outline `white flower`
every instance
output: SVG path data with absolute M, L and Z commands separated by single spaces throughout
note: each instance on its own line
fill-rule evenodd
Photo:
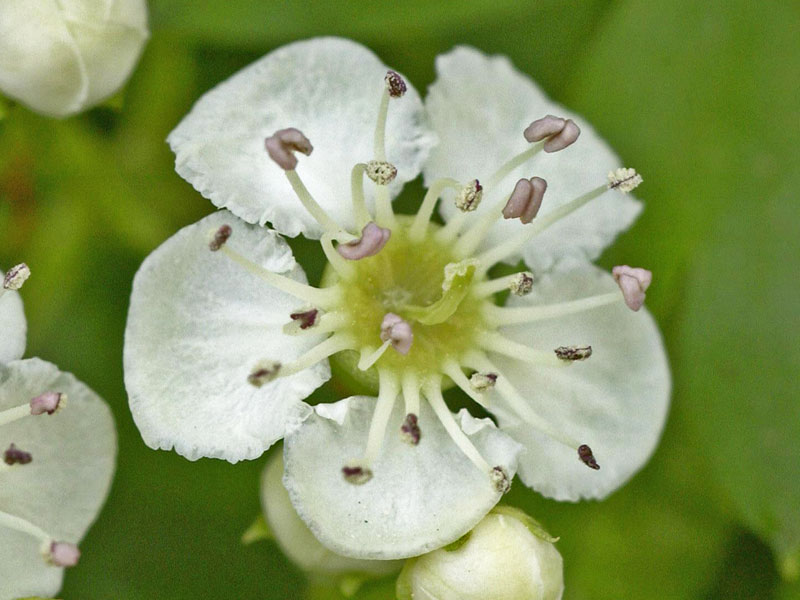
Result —
M 108 407 L 94 392 L 70 374 L 59 371 L 56 366 L 36 358 L 18 361 L 24 350 L 25 322 L 17 292 L 0 287 L 0 600 L 32 596 L 51 596 L 60 590 L 64 567 L 74 566 L 80 555 L 77 544 L 94 520 L 107 496 L 114 470 L 116 447 L 114 422 Z
M 4 0 L 0 5 L 0 91 L 45 115 L 60 117 L 71 115 L 92 107 L 116 92 L 128 78 L 137 62 L 149 34 L 147 27 L 147 8 L 145 0 Z
M 494 508 L 467 536 L 449 546 L 407 561 L 397 583 L 397 600 L 560 600 L 564 591 L 562 558 L 553 544 L 557 539 L 550 537 L 537 522 L 520 510 L 505 506 Z
M 235 461 L 255 458 L 284 437 L 285 483 L 297 512 L 322 543 L 339 554 L 365 559 L 412 557 L 454 541 L 477 524 L 508 488 L 518 466 L 522 482 L 556 499 L 603 498 L 630 478 L 651 455 L 665 420 L 671 381 L 658 329 L 647 311 L 631 312 L 613 277 L 588 263 L 639 213 L 639 202 L 606 184 L 606 174 L 620 164 L 591 128 L 567 111 L 551 102 L 506 60 L 461 47 L 437 60 L 438 75 L 424 106 L 415 90 L 362 46 L 345 40 L 325 38 L 292 44 L 271 53 L 204 95 L 169 137 L 179 173 L 223 210 L 179 231 L 146 259 L 135 279 L 125 341 L 125 378 L 134 418 L 148 446 L 176 451 L 192 460 L 205 455 Z M 346 376 L 378 390 L 377 397 L 357 396 L 312 408 L 302 401 L 329 377 L 328 356 Z M 279 234 L 318 237 L 328 263 L 321 288 L 311 287 Z M 395 215 L 390 199 L 422 171 L 429 189 L 416 216 Z M 453 384 L 495 416 L 498 422 L 450 412 L 441 393 Z M 523 258 L 535 272 L 488 279 L 492 264 Z M 428 222 L 440 197 L 446 227 Z M 506 288 L 514 292 L 506 307 L 496 306 L 494 295 Z M 627 293 L 645 293 L 626 279 Z

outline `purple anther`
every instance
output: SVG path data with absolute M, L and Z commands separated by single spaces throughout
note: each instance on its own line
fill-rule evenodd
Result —
M 359 466 L 344 466 L 342 469 L 342 474 L 347 482 L 356 485 L 362 485 L 366 483 L 371 479 L 373 475 L 371 470 L 367 468 Z
M 490 478 L 495 489 L 499 492 L 503 494 L 507 493 L 511 487 L 511 480 L 505 468 L 501 466 L 494 466 L 490 472 Z
M 578 447 L 578 457 L 585 465 L 594 470 L 599 470 L 600 468 L 599 464 L 596 461 L 592 451 L 589 446 L 584 444 Z
M 302 132 L 295 128 L 287 128 L 275 132 L 272 136 L 265 139 L 265 148 L 272 160 L 280 167 L 285 170 L 294 170 L 297 165 L 297 159 L 292 152 L 296 151 L 309 156 L 313 150 L 313 147 L 308 139 Z
M 294 321 L 298 321 L 300 329 L 304 330 L 314 326 L 316 324 L 319 313 L 318 309 L 314 308 L 306 311 L 291 313 L 290 318 Z
M 393 348 L 401 354 L 406 355 L 410 350 L 413 340 L 413 334 L 410 324 L 394 313 L 387 313 L 382 320 L 380 339 L 385 342 L 390 341 Z
M 76 545 L 68 542 L 57 542 L 53 541 L 50 545 L 47 559 L 52 565 L 60 567 L 73 567 L 77 565 L 81 555 L 80 551 Z
M 645 293 L 652 281 L 652 273 L 646 269 L 640 268 L 633 268 L 626 265 L 617 266 L 612 269 L 612 275 L 619 286 L 623 294 L 624 300 L 627 306 L 634 311 L 638 311 L 643 305 L 646 295 Z
M 554 352 L 559 359 L 567 361 L 580 361 L 588 359 L 592 354 L 592 346 L 587 346 L 583 347 L 577 346 L 562 346 L 555 349 Z
M 543 148 L 545 152 L 551 153 L 562 150 L 576 141 L 580 134 L 580 128 L 570 119 L 563 119 L 552 115 L 548 115 L 533 122 L 524 130 L 523 134 L 526 140 L 531 143 L 545 140 Z
M 403 97 L 407 90 L 407 86 L 402 76 L 392 70 L 386 72 L 385 80 L 386 86 L 390 97 L 395 98 Z
M 3 452 L 3 460 L 7 465 L 11 466 L 19 464 L 20 465 L 25 465 L 32 462 L 32 456 L 31 454 L 20 449 L 13 443 L 11 443 L 8 449 Z
M 248 382 L 255 387 L 259 388 L 277 378 L 280 372 L 282 365 L 279 361 L 260 361 L 253 369 L 247 378 Z
M 20 263 L 9 270 L 5 275 L 3 281 L 3 288 L 10 290 L 19 290 L 25 282 L 30 276 L 31 272 L 26 263 Z
M 218 251 L 223 247 L 232 234 L 232 229 L 228 224 L 224 224 L 215 232 L 209 244 L 209 249 L 212 251 Z
M 360 239 L 355 241 L 343 244 L 339 244 L 336 248 L 340 255 L 349 260 L 358 260 L 375 255 L 382 250 L 390 238 L 391 234 L 391 230 L 386 228 L 382 228 L 373 222 L 369 222 L 362 230 L 362 235 Z
M 401 426 L 401 433 L 403 441 L 412 445 L 418 445 L 421 437 L 421 431 L 418 422 L 418 416 L 412 413 L 407 414 L 403 423 Z
M 547 182 L 543 179 L 538 177 L 534 177 L 529 180 L 525 179 L 520 179 L 515 186 L 511 195 L 502 212 L 504 218 L 509 219 L 519 217 L 523 224 L 527 224 L 531 222 L 538 213 L 542 203 L 544 194 L 547 188 Z
M 67 399 L 66 394 L 50 391 L 42 394 L 30 400 L 30 410 L 32 415 L 41 415 L 45 413 L 51 415 L 65 404 Z

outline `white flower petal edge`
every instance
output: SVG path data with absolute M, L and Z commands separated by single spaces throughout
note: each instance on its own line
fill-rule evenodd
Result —
M 510 158 L 530 146 L 523 137 L 523 131 L 532 121 L 549 114 L 575 120 L 581 128 L 580 139 L 566 150 L 553 153 L 542 153 L 514 170 L 494 189 L 486 189 L 478 213 L 491 208 L 496 201 L 509 195 L 518 179 L 536 176 L 546 179 L 548 186 L 538 219 L 569 201 L 605 183 L 607 172 L 622 165 L 614 153 L 585 120 L 550 100 L 529 78 L 516 70 L 506 57 L 488 56 L 470 47 L 458 47 L 436 59 L 437 79 L 429 89 L 425 104 L 432 125 L 440 141 L 423 168 L 426 185 L 441 177 L 453 177 L 462 181 L 478 178 L 482 183 L 488 183 L 489 176 Z M 540 234 L 522 253 L 526 262 L 533 270 L 547 270 L 558 260 L 570 256 L 593 260 L 618 234 L 629 227 L 641 210 L 640 203 L 630 196 L 611 190 Z M 519 222 L 513 219 L 495 224 L 483 246 L 491 248 L 519 231 Z M 459 212 L 451 202 L 442 202 L 442 212 L 446 221 Z M 516 262 L 517 257 L 508 257 L 507 262 Z
M 297 512 L 323 544 L 342 555 L 368 559 L 394 559 L 419 555 L 454 541 L 472 529 L 503 495 L 487 483 L 487 474 L 478 470 L 454 443 L 426 403 L 422 403 L 419 418 L 422 435 L 417 447 L 403 442 L 399 431 L 388 431 L 373 467 L 374 477 L 363 485 L 354 485 L 342 478 L 341 466 L 361 455 L 376 402 L 375 398 L 357 396 L 329 405 L 319 405 L 307 419 L 286 435 L 284 451 L 285 469 L 284 482 Z M 513 478 L 520 446 L 495 427 L 489 419 L 476 420 L 463 409 L 457 417 L 459 425 L 489 464 L 503 466 Z M 401 423 L 403 419 L 402 402 L 398 400 L 389 423 Z
M 145 442 L 154 449 L 171 449 L 192 460 L 202 457 L 223 458 L 231 462 L 258 457 L 284 434 L 286 421 L 303 416 L 309 409 L 302 401 L 331 376 L 327 361 L 257 388 L 248 383 L 248 376 L 259 361 L 274 356 L 288 361 L 320 342 L 320 336 L 286 336 L 281 329 L 302 301 L 274 288 L 220 252 L 209 251 L 210 234 L 226 223 L 232 228 L 231 247 L 261 267 L 305 283 L 305 276 L 286 243 L 275 232 L 243 222 L 227 211 L 220 211 L 180 230 L 145 259 L 134 281 L 124 345 L 125 383 L 132 413 Z
M 403 561 L 375 561 L 357 559 L 341 556 L 331 551 L 320 543 L 297 514 L 282 481 L 284 472 L 282 449 L 276 449 L 275 453 L 263 471 L 261 483 L 261 502 L 265 517 L 275 538 L 282 551 L 296 564 L 311 574 L 338 574 L 359 573 L 378 577 L 397 572 L 403 566 Z
M 115 468 L 116 438 L 113 418 L 106 404 L 90 389 L 70 374 L 61 372 L 53 364 L 34 358 L 0 365 L 0 411 L 23 404 L 46 391 L 60 391 L 68 395 L 67 405 L 55 414 L 28 417 L 0 427 L 0 444 L 5 450 L 12 441 L 33 456 L 32 463 L 0 472 L 0 510 L 28 520 L 58 540 L 76 543 L 81 539 L 97 515 L 107 495 Z M 39 552 L 41 542 L 32 536 L 0 527 L 0 598 L 16 598 L 24 596 L 52 596 L 60 588 L 63 570 L 46 564 Z
M 576 501 L 583 498 L 603 498 L 621 486 L 645 464 L 656 446 L 666 419 L 671 386 L 668 362 L 662 340 L 655 321 L 645 309 L 635 313 L 620 302 L 580 313 L 504 329 L 504 334 L 518 341 L 526 341 L 538 349 L 548 351 L 567 344 L 592 345 L 592 358 L 565 367 L 543 371 L 530 369 L 528 364 L 496 355 L 492 359 L 515 387 L 524 394 L 534 411 L 546 419 L 556 429 L 592 447 L 601 469 L 590 472 L 578 459 L 574 449 L 547 438 L 510 413 L 498 393 L 492 407 L 501 429 L 526 447 L 520 457 L 519 474 L 524 483 L 546 496 L 559 500 Z M 559 268 L 538 280 L 529 296 L 510 301 L 509 307 L 557 303 L 617 290 L 617 285 L 609 274 L 593 266 L 574 264 Z
M 27 327 L 21 298 L 16 291 L 8 290 L 0 296 L 0 363 L 8 362 L 22 357 L 25 349 Z M 0 270 L 0 282 L 5 274 Z
M 297 172 L 322 208 L 349 230 L 354 227 L 350 197 L 350 171 L 356 163 L 374 159 L 374 131 L 387 68 L 368 48 L 344 39 L 320 38 L 291 44 L 271 52 L 204 95 L 167 139 L 176 156 L 176 171 L 217 206 L 224 207 L 248 222 L 263 224 L 270 222 L 279 233 L 319 238 L 322 229 L 300 204 L 282 170 L 270 159 L 264 147 L 264 139 L 282 128 L 295 127 L 307 136 L 315 149 L 309 157 L 301 156 Z M 392 104 L 387 123 L 387 158 L 398 170 L 397 178 L 389 187 L 392 196 L 398 194 L 403 183 L 417 177 L 434 139 L 429 132 L 419 94 L 409 85 L 406 95 Z M 367 200 L 371 204 L 375 186 L 366 185 Z

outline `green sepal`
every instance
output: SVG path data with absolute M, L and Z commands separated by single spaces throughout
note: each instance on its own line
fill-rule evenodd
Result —
M 270 527 L 263 515 L 258 515 L 253 522 L 241 536 L 241 543 L 244 545 L 248 545 L 260 541 L 275 539 Z
M 557 542 L 560 538 L 551 536 L 543 527 L 540 523 L 521 510 L 515 507 L 504 505 L 497 505 L 492 509 L 491 514 L 496 514 L 510 517 L 516 519 L 524 524 L 531 533 L 538 538 L 551 543 Z

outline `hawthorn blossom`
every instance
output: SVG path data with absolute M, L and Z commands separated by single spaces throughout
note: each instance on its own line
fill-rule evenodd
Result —
M 116 438 L 113 417 L 103 400 L 71 374 L 62 372 L 54 365 L 37 358 L 21 359 L 25 343 L 25 321 L 17 291 L 30 273 L 23 263 L 0 275 L 4 285 L 0 290 L 0 600 L 32 596 L 52 596 L 60 589 L 65 567 L 76 565 L 81 555 L 77 545 L 96 517 L 108 493 L 115 466 Z
M 649 458 L 661 433 L 669 401 L 670 379 L 664 348 L 654 319 L 639 305 L 651 277 L 645 269 L 625 267 L 616 278 L 589 263 L 639 214 L 641 204 L 630 195 L 641 176 L 626 169 L 584 120 L 551 101 L 506 59 L 461 46 L 437 59 L 437 77 L 424 103 L 412 85 L 365 48 L 347 40 L 323 38 L 290 44 L 267 55 L 204 95 L 169 137 L 178 173 L 222 210 L 178 232 L 146 258 L 134 281 L 124 352 L 126 385 L 134 418 L 149 447 L 174 450 L 188 458 L 253 459 L 284 437 L 285 485 L 295 509 L 319 540 L 336 553 L 365 560 L 416 556 L 452 542 L 473 528 L 508 490 L 517 471 L 523 484 L 559 501 L 604 497 L 626 482 Z M 281 235 L 319 239 L 326 264 L 320 287 L 311 286 Z M 376 392 L 311 407 L 304 400 L 330 377 L 329 358 L 344 377 Z M 427 189 L 415 215 L 396 214 L 391 203 L 404 184 L 422 173 Z M 450 387 L 477 404 L 480 418 L 463 409 L 453 415 L 443 394 Z M 494 264 L 524 260 L 529 270 L 493 278 Z M 438 203 L 445 226 L 431 219 Z

